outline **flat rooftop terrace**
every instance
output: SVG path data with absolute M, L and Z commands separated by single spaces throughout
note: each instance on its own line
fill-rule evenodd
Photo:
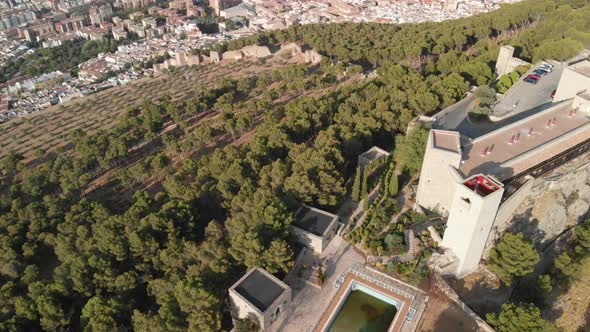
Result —
M 587 77 L 590 77 L 590 61 L 586 60 L 572 65 L 569 67 L 574 71 L 578 73 Z
M 491 174 L 495 175 L 498 179 L 503 180 L 520 173 L 541 162 L 546 160 L 563 151 L 590 138 L 590 117 L 582 111 L 577 111 L 572 108 L 572 100 L 560 104 L 482 136 L 470 142 L 463 148 L 462 159 L 460 169 L 467 177 L 478 173 Z
M 337 216 L 324 211 L 306 206 L 302 206 L 295 217 L 294 226 L 318 236 L 322 236 L 333 220 L 337 218 Z
M 260 270 L 256 269 L 251 271 L 247 277 L 234 287 L 235 291 L 238 293 L 262 312 L 264 312 L 285 290 L 284 286 L 278 283 L 274 278 L 270 277 Z
M 369 161 L 372 161 L 380 158 L 389 156 L 388 152 L 376 146 L 373 146 L 368 150 L 362 153 L 359 157 L 365 159 Z

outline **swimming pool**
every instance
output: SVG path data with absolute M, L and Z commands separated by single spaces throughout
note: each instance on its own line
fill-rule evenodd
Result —
M 331 322 L 325 332 L 387 332 L 396 315 L 401 307 L 402 303 L 359 282 L 353 281 L 332 317 Z

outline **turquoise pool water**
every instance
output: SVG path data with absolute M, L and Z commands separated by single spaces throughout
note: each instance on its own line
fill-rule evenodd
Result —
M 328 332 L 386 332 L 391 324 L 398 310 L 400 303 L 358 283 L 353 283 L 350 293 L 341 307 L 328 330 Z

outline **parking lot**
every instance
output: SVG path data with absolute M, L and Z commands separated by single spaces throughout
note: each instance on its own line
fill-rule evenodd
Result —
M 508 90 L 500 101 L 494 106 L 494 116 L 500 117 L 510 114 L 511 116 L 521 112 L 535 108 L 553 101 L 551 95 L 557 88 L 562 72 L 567 65 L 556 61 L 547 61 L 554 66 L 552 72 L 540 78 L 537 84 L 532 84 L 522 81 L 525 77 L 533 72 L 540 64 L 536 64 L 525 74 Z

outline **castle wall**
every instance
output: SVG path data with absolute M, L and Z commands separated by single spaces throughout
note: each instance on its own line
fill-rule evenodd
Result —
M 251 46 L 246 46 L 241 49 L 241 51 L 245 57 L 249 57 L 260 58 L 266 57 L 272 55 L 269 48 L 265 46 L 249 45 Z
M 322 57 L 317 51 L 313 50 L 308 50 L 304 52 L 304 61 L 308 63 L 316 64 L 320 62 L 321 62 Z
M 210 54 L 210 62 L 213 63 L 217 63 L 221 61 L 221 55 L 216 51 L 211 51 Z
M 498 77 L 513 71 L 519 66 L 530 65 L 530 63 L 520 59 L 513 56 L 515 51 L 514 47 L 509 45 L 501 46 L 497 59 L 495 68 L 495 72 Z
M 462 183 L 457 183 L 450 210 L 447 225 L 441 246 L 450 250 L 455 254 L 459 261 L 455 275 L 462 276 L 472 272 L 477 269 L 500 203 L 504 190 L 501 186 L 496 190 L 484 196 L 479 193 L 474 191 Z
M 542 249 L 563 232 L 588 216 L 590 205 L 590 152 L 563 165 L 551 172 L 533 180 L 527 195 L 513 212 L 506 216 L 505 222 L 496 222 L 491 232 L 485 251 L 486 256 L 495 243 L 491 239 L 496 239 L 505 231 L 523 232 L 526 238 L 533 241 L 537 248 Z
M 434 148 L 433 135 L 429 133 L 429 138 L 427 144 L 421 171 L 417 194 L 417 203 L 426 209 L 438 211 L 445 216 L 448 212 L 448 209 L 451 203 L 456 183 L 449 173 L 448 166 L 451 165 L 458 169 L 461 158 L 461 154 L 455 152 Z
M 293 55 L 297 55 L 302 53 L 302 47 L 295 43 L 291 43 L 293 42 L 282 45 L 281 46 L 279 52 L 280 53 L 290 53 Z
M 303 245 L 313 250 L 314 252 L 319 253 L 323 252 L 323 251 L 327 245 L 322 237 L 316 235 L 305 231 L 297 227 L 291 226 L 291 232 L 297 241 Z
M 536 179 L 532 178 L 534 177 L 528 176 L 523 185 L 519 188 L 507 199 L 501 204 L 499 208 L 491 230 L 490 231 L 483 253 L 483 259 L 487 259 L 490 251 L 494 247 L 495 243 L 501 235 L 507 229 L 515 211 L 519 208 L 524 201 L 530 194 Z
M 230 301 L 233 312 L 234 311 L 237 318 L 242 319 L 247 318 L 252 316 L 256 318 L 260 324 L 264 324 L 265 319 L 264 314 L 259 311 L 233 290 L 230 290 Z
M 282 284 L 283 292 L 263 311 L 251 303 L 236 290 L 237 285 L 241 283 L 250 273 L 246 274 L 229 289 L 229 295 L 232 317 L 233 319 L 256 318 L 260 326 L 260 330 L 262 331 L 269 327 L 282 314 L 287 310 L 292 301 L 292 290 L 289 286 L 273 276 L 268 272 L 262 269 L 258 269 L 260 273 L 265 274 L 271 279 L 275 279 L 278 284 Z M 259 286 L 255 286 L 255 291 L 259 292 L 264 290 L 259 288 Z M 274 282 L 271 280 L 266 280 L 263 282 Z
M 506 45 L 501 47 L 498 55 L 496 63 L 495 70 L 497 76 L 501 76 L 509 72 L 510 71 L 507 71 L 509 67 L 509 63 L 513 56 L 514 52 L 514 47 L 513 47 L 509 45 Z
M 241 60 L 244 56 L 244 55 L 240 50 L 237 50 L 233 51 L 228 51 L 223 53 L 222 58 L 224 60 L 229 60 L 227 59 L 236 60 Z

